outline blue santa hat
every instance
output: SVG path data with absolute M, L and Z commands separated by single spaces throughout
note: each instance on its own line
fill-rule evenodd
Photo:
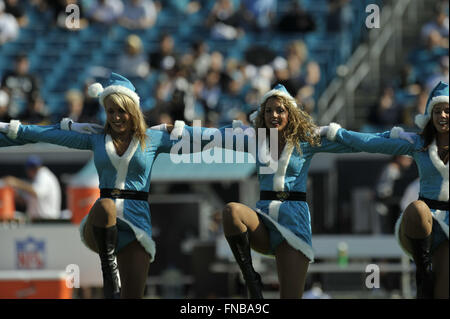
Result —
M 88 92 L 89 96 L 94 97 L 98 97 L 100 103 L 104 108 L 104 99 L 109 95 L 115 93 L 120 93 L 126 95 L 132 99 L 136 104 L 139 108 L 140 103 L 140 99 L 136 92 L 136 90 L 132 83 L 126 78 L 116 73 L 112 72 L 108 81 L 105 88 L 99 83 L 94 83 L 88 87 Z
M 422 129 L 425 127 L 432 116 L 431 116 L 433 108 L 436 104 L 442 103 L 444 102 L 449 103 L 449 86 L 447 83 L 440 81 L 434 88 L 431 92 L 427 101 L 426 107 L 425 114 L 420 114 L 416 115 L 415 120 L 415 124 Z
M 297 107 L 297 104 L 295 99 L 289 93 L 285 87 L 281 84 L 277 84 L 273 89 L 269 91 L 265 94 L 264 95 L 261 100 L 260 105 L 256 111 L 252 113 L 249 117 L 251 122 L 255 123 L 254 122 L 260 110 L 262 105 L 270 98 L 276 96 L 280 96 L 286 98 L 291 105 L 293 107 Z

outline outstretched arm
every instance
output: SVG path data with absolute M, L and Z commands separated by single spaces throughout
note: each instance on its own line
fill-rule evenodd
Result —
M 165 134 L 162 140 L 162 144 L 163 152 L 170 152 L 173 146 L 180 143 L 177 148 L 187 152 L 188 153 L 195 153 L 210 149 L 215 147 L 228 149 L 241 152 L 248 151 L 249 141 L 254 138 L 252 132 L 245 131 L 246 127 L 241 126 L 236 120 L 232 125 L 225 126 L 220 128 L 207 128 L 196 126 L 186 126 L 183 121 L 176 121 L 175 125 L 163 124 L 152 127 L 150 129 L 163 131 Z
M 7 133 L 7 137 L 13 140 L 37 142 L 43 142 L 79 149 L 92 149 L 92 139 L 91 135 L 76 132 L 67 130 L 65 129 L 70 129 L 67 122 L 62 121 L 61 124 L 50 125 L 46 126 L 32 125 L 23 125 L 18 121 L 13 120 L 9 124 Z
M 412 136 L 414 143 L 411 143 L 406 140 L 398 138 L 403 131 L 399 128 L 394 128 L 390 131 L 375 134 L 371 133 L 362 133 L 345 130 L 335 123 L 332 123 L 326 137 L 331 141 L 335 141 L 363 152 L 388 154 L 395 155 L 411 155 L 415 152 L 420 150 L 420 141 L 418 136 Z

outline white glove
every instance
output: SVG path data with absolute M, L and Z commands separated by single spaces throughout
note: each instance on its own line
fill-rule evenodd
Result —
M 71 131 L 73 131 L 84 134 L 99 134 L 103 132 L 104 128 L 104 127 L 98 124 L 90 123 L 80 123 L 74 122 L 69 125 Z
M 9 123 L 4 122 L 0 122 L 0 132 L 7 134 L 9 130 Z
M 326 136 L 328 132 L 329 128 L 329 126 L 321 126 L 316 129 L 316 134 L 318 134 L 320 136 Z
M 400 139 L 406 140 L 412 144 L 414 144 L 414 141 L 413 136 L 417 135 L 416 134 L 416 133 L 405 132 L 401 132 L 400 131 L 398 139 L 399 138 Z
M 157 125 L 150 127 L 150 129 L 155 130 L 163 131 L 167 132 L 167 124 L 163 123 L 164 124 Z

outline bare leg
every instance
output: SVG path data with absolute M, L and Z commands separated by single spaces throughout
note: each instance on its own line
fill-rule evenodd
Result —
M 239 203 L 231 202 L 226 205 L 223 211 L 223 227 L 225 236 L 230 236 L 240 234 L 246 232 L 248 229 L 250 236 L 250 243 L 252 248 L 257 251 L 263 253 L 267 253 L 270 248 L 269 234 L 266 228 L 259 218 L 255 211 L 245 205 Z
M 269 236 L 267 230 L 258 217 L 256 212 L 244 205 L 237 203 L 228 203 L 223 210 L 223 221 L 225 237 L 242 272 L 251 299 L 262 299 L 262 284 L 260 275 L 255 271 L 252 264 L 251 251 L 250 247 L 253 247 L 256 251 L 265 252 L 269 250 Z
M 284 241 L 276 248 L 276 258 L 278 275 L 280 283 L 280 298 L 285 299 L 287 298 L 292 299 L 297 299 L 302 297 L 309 263 L 309 259 L 299 251 L 288 245 L 286 241 Z
M 400 240 L 403 246 L 410 252 L 414 259 L 416 267 L 417 298 L 424 299 L 433 298 L 434 285 L 433 273 L 431 269 L 432 261 L 431 251 L 432 235 L 432 229 L 433 219 L 430 211 L 427 205 L 422 201 L 417 200 L 413 202 L 408 206 L 403 214 L 402 221 L 400 228 Z
M 98 252 L 101 263 L 103 279 L 103 289 L 105 298 L 118 298 L 120 294 L 120 290 L 117 269 L 117 265 L 115 253 L 115 248 L 117 240 L 116 213 L 116 209 L 114 201 L 111 199 L 104 198 L 97 201 L 94 205 L 91 210 L 84 230 L 85 240 L 89 247 L 95 248 L 94 250 Z
M 439 246 L 433 255 L 433 269 L 435 274 L 435 278 L 434 297 L 441 299 L 449 299 L 449 241 L 447 240 Z
M 120 277 L 122 282 L 121 293 L 121 299 L 135 299 L 143 297 L 150 264 L 150 256 L 140 244 L 135 240 L 120 251 L 117 256 Z

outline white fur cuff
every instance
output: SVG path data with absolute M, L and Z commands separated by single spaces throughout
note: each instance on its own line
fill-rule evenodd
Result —
M 400 138 L 400 133 L 403 133 L 404 131 L 404 129 L 400 127 L 393 127 L 391 130 L 389 137 L 389 138 L 393 139 L 396 138 Z
M 329 129 L 327 133 L 327 139 L 331 141 L 335 141 L 336 137 L 336 135 L 338 131 L 341 127 L 339 124 L 335 123 L 330 123 L 329 125 Z
M 185 123 L 186 122 L 177 120 L 174 124 L 174 128 L 172 130 L 171 134 L 171 138 L 175 138 L 177 139 L 181 138 L 185 124 Z
M 242 121 L 238 120 L 233 120 L 232 124 L 232 128 L 234 129 L 238 128 L 242 128 L 243 126 L 243 125 Z
M 61 130 L 71 131 L 70 130 L 70 126 L 68 125 L 74 121 L 69 118 L 63 118 L 60 123 Z
M 17 137 L 19 128 L 21 124 L 19 120 L 11 120 L 10 122 L 9 129 L 7 135 L 8 137 L 12 139 L 16 139 Z

